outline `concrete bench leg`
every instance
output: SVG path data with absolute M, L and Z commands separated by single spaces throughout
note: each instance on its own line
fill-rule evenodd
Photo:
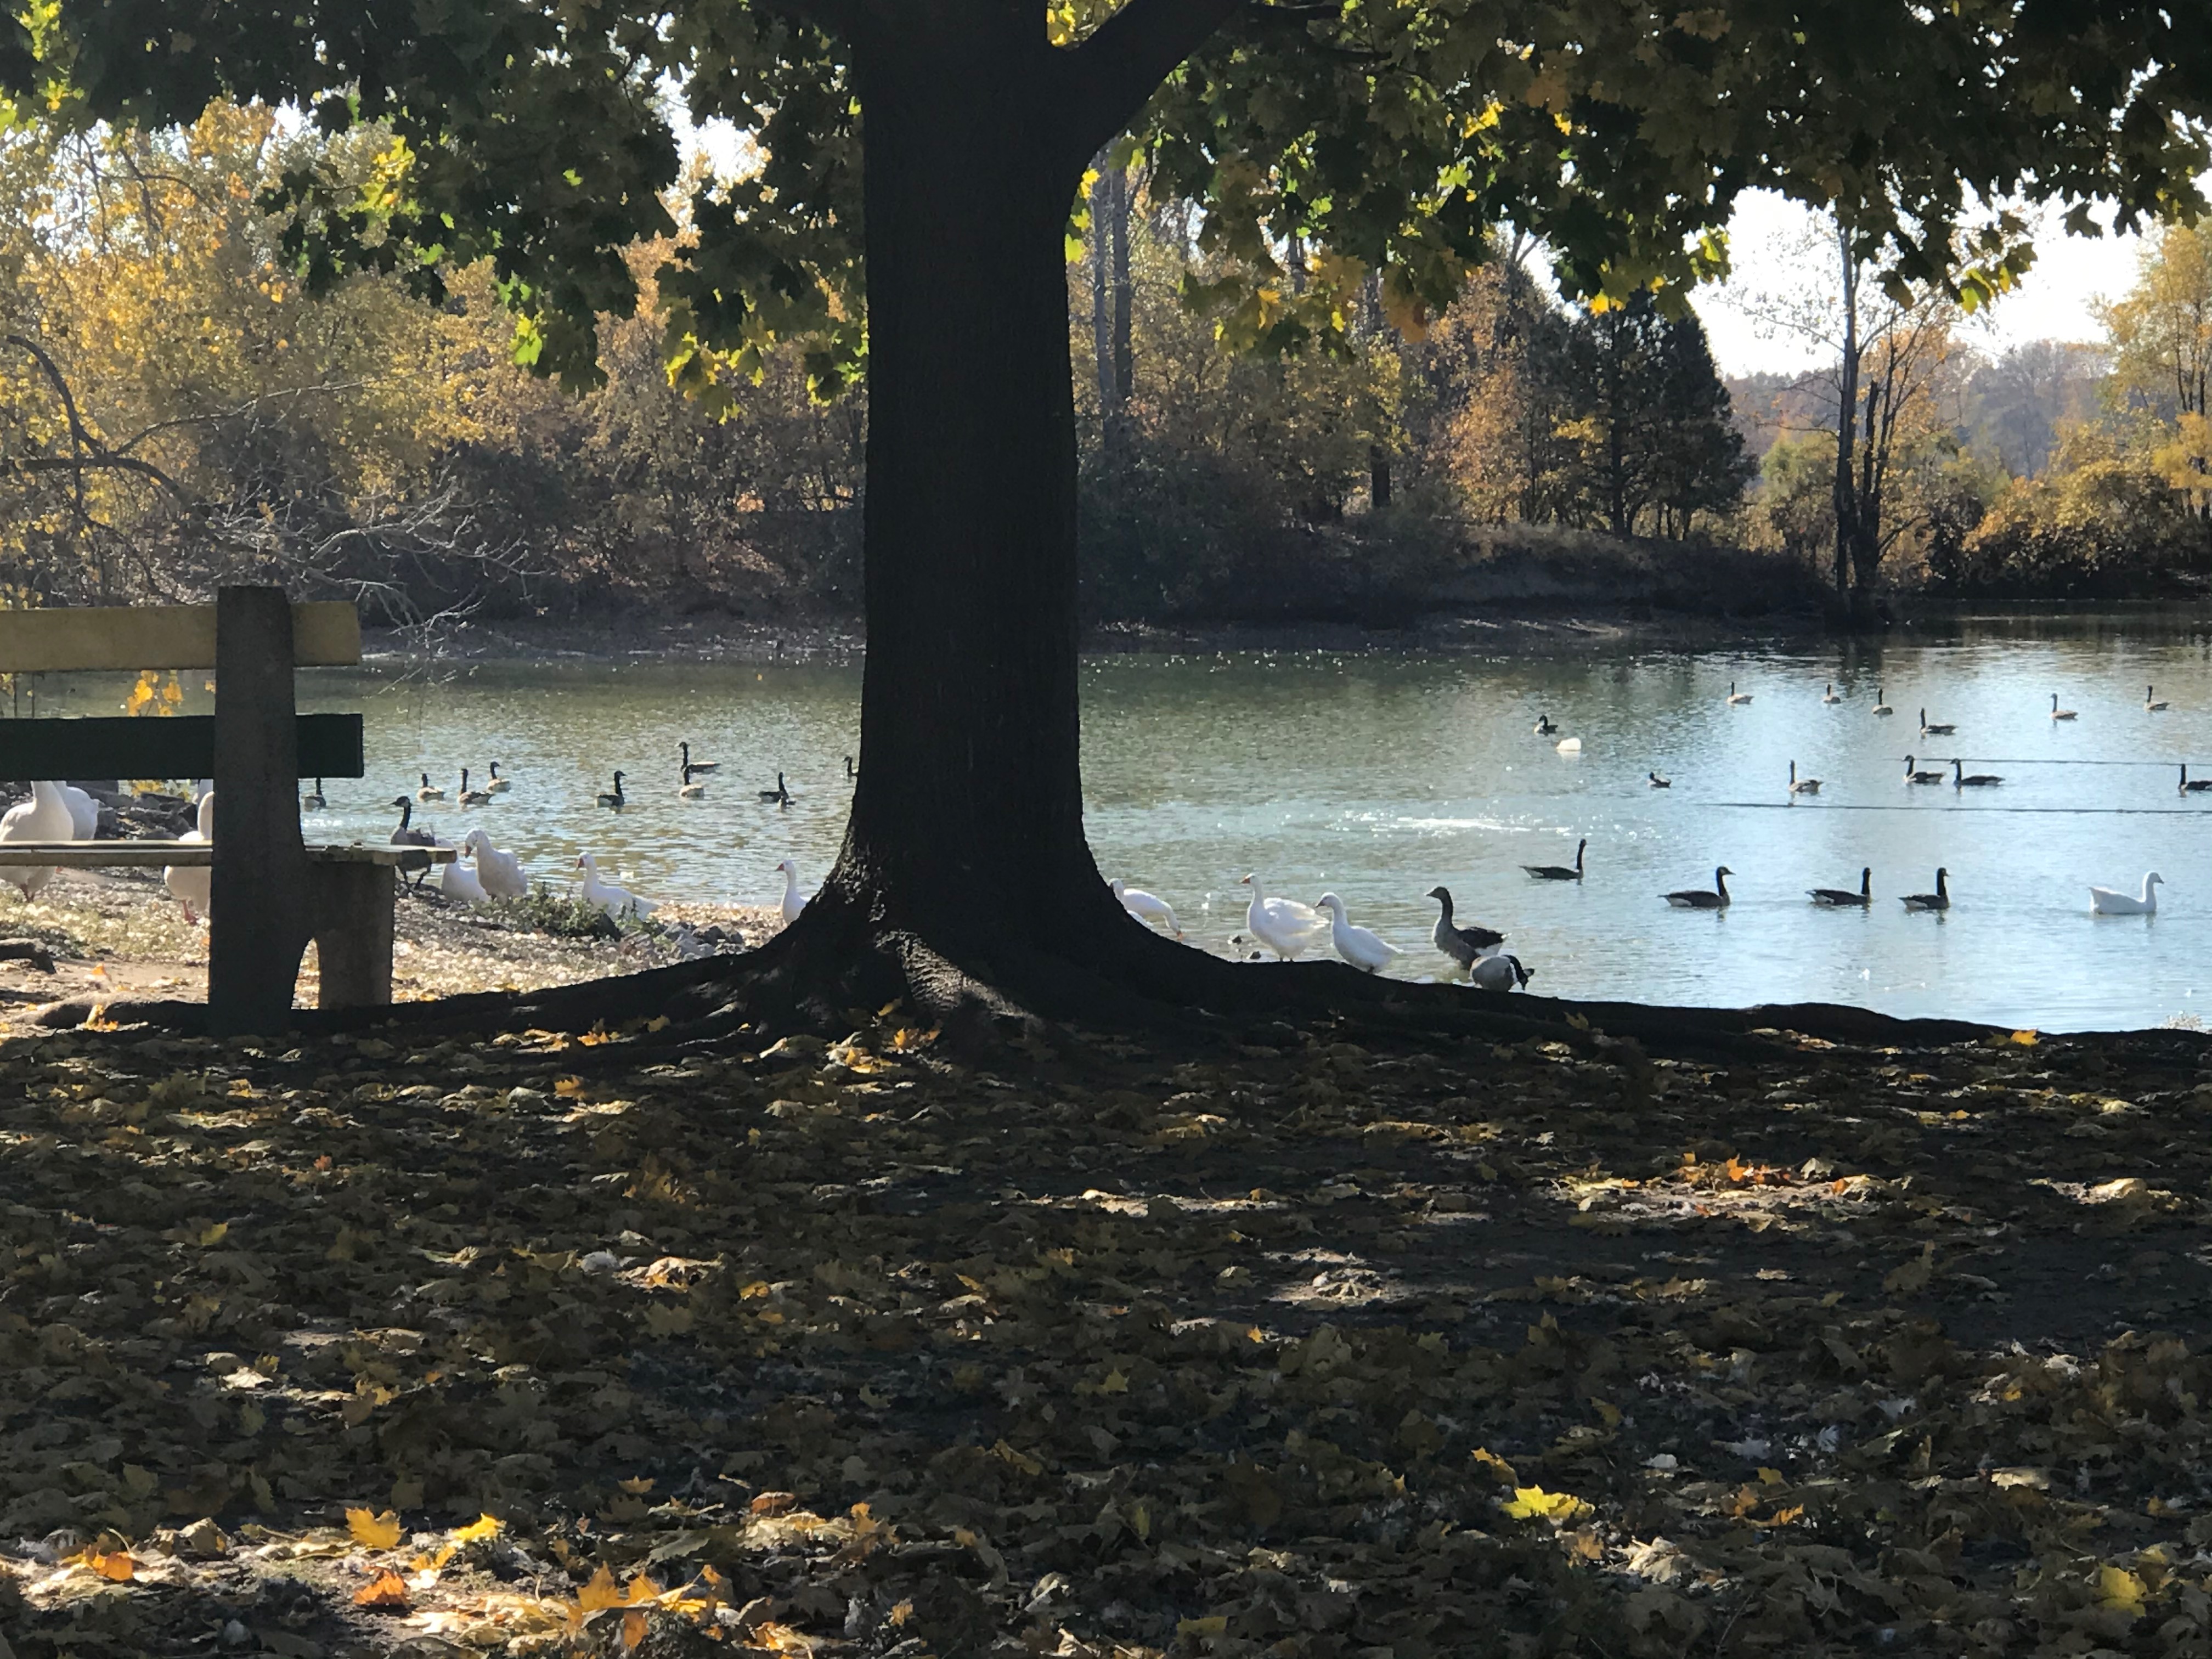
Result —
M 366 864 L 337 864 L 315 866 L 319 893 L 317 939 L 320 967 L 319 1007 L 386 1006 L 391 1003 L 394 933 L 395 879 L 392 867 Z

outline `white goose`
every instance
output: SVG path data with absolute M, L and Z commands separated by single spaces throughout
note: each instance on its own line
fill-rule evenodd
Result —
M 659 908 L 657 904 L 616 884 L 606 883 L 599 876 L 593 854 L 586 853 L 577 855 L 576 866 L 586 872 L 580 896 L 582 902 L 600 908 L 610 917 L 618 918 L 627 915 L 643 919 Z
M 76 839 L 74 817 L 67 802 L 55 784 L 46 781 L 33 781 L 32 797 L 0 814 L 0 842 L 69 842 Z M 52 866 L 0 866 L 0 878 L 19 888 L 27 902 L 41 891 L 56 872 Z
M 457 903 L 475 904 L 485 902 L 490 896 L 477 872 L 457 859 L 440 867 L 439 890 L 444 897 Z
M 517 855 L 498 849 L 485 830 L 474 828 L 464 839 L 463 847 L 475 861 L 477 876 L 487 896 L 495 898 L 520 898 L 526 896 L 528 886 L 526 874 Z
M 60 783 L 57 787 L 71 815 L 73 829 L 72 840 L 89 841 L 96 838 L 100 806 L 85 790 L 67 783 Z
M 1316 944 L 1329 925 L 1315 908 L 1292 900 L 1267 896 L 1256 875 L 1249 872 L 1240 882 L 1253 888 L 1247 915 L 1248 932 L 1283 961 L 1294 960 L 1299 953 Z
M 2162 878 L 2154 872 L 2145 875 L 2139 895 L 2130 895 L 2114 890 L 2095 886 L 2090 887 L 2093 915 L 2155 915 L 2157 908 L 2155 888 L 2162 884 Z
M 162 872 L 166 889 L 182 904 L 187 923 L 196 923 L 201 917 L 211 915 L 212 868 L 207 866 L 167 866 Z M 179 837 L 181 842 L 204 844 L 211 842 L 215 820 L 215 793 L 211 788 L 200 797 L 196 811 L 195 828 Z
M 1560 740 L 1555 746 L 1556 751 L 1563 755 L 1579 755 L 1583 749 L 1583 740 L 1578 737 L 1570 737 Z
M 1370 974 L 1379 972 L 1403 951 L 1371 931 L 1348 922 L 1342 900 L 1334 891 L 1322 895 L 1319 905 L 1331 914 L 1330 940 L 1338 955 L 1350 964 Z
M 1149 925 L 1164 923 L 1168 933 L 1180 940 L 1183 934 L 1175 913 L 1167 902 L 1148 891 L 1127 887 L 1117 878 L 1109 882 L 1110 890 L 1131 915 Z
M 801 893 L 798 866 L 793 860 L 785 859 L 776 866 L 785 878 L 785 887 L 781 906 L 781 919 L 787 925 L 797 921 L 812 896 Z

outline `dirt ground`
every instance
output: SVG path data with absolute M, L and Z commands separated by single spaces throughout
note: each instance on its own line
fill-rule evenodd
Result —
M 1065 1031 L 987 1061 L 953 1060 L 892 1008 L 844 1041 L 683 1042 L 679 1030 L 411 1042 L 402 1030 L 280 1048 L 106 1029 L 0 1040 L 0 1638 L 17 1654 L 696 1654 L 1174 1656 L 2197 1654 L 2212 1640 L 2212 1466 L 2207 1460 L 2212 1047 L 2194 1033 L 1844 1045 L 1776 1031 L 1729 1056 L 1647 1053 L 1589 1030 L 1564 1042 L 1364 1045 L 1280 1024 L 1217 1052 L 1172 1054 Z

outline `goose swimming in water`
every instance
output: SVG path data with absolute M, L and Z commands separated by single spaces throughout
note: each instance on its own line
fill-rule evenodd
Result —
M 327 805 L 324 793 L 323 780 L 319 777 L 315 779 L 313 792 L 301 797 L 301 804 L 302 811 L 317 811 L 325 810 Z
M 1911 785 L 1937 785 L 1946 781 L 1940 771 L 1916 770 L 1916 757 L 1908 754 L 1905 760 L 1905 781 Z
M 1808 896 L 1815 904 L 1830 908 L 1871 908 L 1870 869 L 1863 866 L 1861 888 L 1855 892 L 1849 890 L 1826 888 L 1808 890 Z
M 1920 732 L 1923 737 L 1937 735 L 1954 735 L 1957 730 L 1954 723 L 1946 722 L 1931 724 L 1928 720 L 1924 708 L 1919 711 Z
M 1352 966 L 1370 974 L 1377 973 L 1403 951 L 1369 929 L 1349 923 L 1341 898 L 1333 891 L 1322 894 L 1318 905 L 1330 914 L 1330 941 L 1340 957 Z
M 1936 873 L 1936 888 L 1934 893 L 1902 896 L 1900 901 L 1908 911 L 1929 912 L 1943 912 L 1951 908 L 1951 900 L 1948 891 L 1948 869 L 1939 868 Z
M 2188 775 L 2186 763 L 2180 765 L 2179 793 L 2199 793 L 2212 791 L 2212 779 L 2191 780 Z
M 1736 688 L 1736 683 L 1732 680 L 1725 702 L 1728 706 L 1739 706 L 1748 705 L 1753 700 L 1752 694 L 1740 693 Z
M 710 761 L 694 761 L 691 757 L 688 741 L 679 742 L 680 763 L 690 771 L 703 775 L 710 774 L 719 769 L 719 762 Z
M 1175 913 L 1167 902 L 1148 891 L 1126 887 L 1120 878 L 1109 882 L 1109 889 L 1127 913 L 1147 924 L 1164 923 L 1170 935 L 1180 939 L 1183 934 Z
M 678 793 L 679 798 L 695 799 L 702 798 L 706 794 L 707 785 L 702 781 L 695 781 L 694 775 L 699 769 L 695 764 L 686 761 L 682 764 Z
M 1647 773 L 1648 786 L 1654 788 L 1668 788 L 1672 787 L 1671 780 L 1653 770 Z
M 1667 902 L 1672 907 L 1697 909 L 1723 909 L 1729 907 L 1731 900 L 1725 885 L 1725 878 L 1735 872 L 1725 866 L 1716 869 L 1714 890 L 1682 890 L 1663 895 Z
M 1826 705 L 1839 704 L 1844 700 L 1833 690 L 1832 682 L 1826 685 L 1821 701 Z
M 1461 927 L 1454 921 L 1454 902 L 1449 889 L 1440 885 L 1431 889 L 1426 896 L 1438 902 L 1442 909 L 1431 934 L 1434 945 L 1462 971 L 1471 971 L 1476 963 L 1498 950 L 1504 944 L 1504 934 L 1481 926 Z
M 489 778 L 485 787 L 489 793 L 495 794 L 508 792 L 511 787 L 511 781 L 501 775 L 499 763 L 495 761 L 489 765 Z
M 2051 699 L 2051 705 L 2049 718 L 2055 721 L 2072 721 L 2078 718 L 2077 711 L 2061 708 L 2059 696 L 2054 692 Z
M 1964 775 L 1962 760 L 1954 757 L 1954 788 L 1974 787 L 1994 787 L 2002 784 L 2002 775 L 1984 774 Z
M 613 786 L 611 791 L 599 793 L 595 803 L 600 806 L 619 810 L 626 805 L 626 798 L 622 784 L 625 775 L 621 769 L 613 773 Z
M 2144 877 L 2139 895 L 2130 895 L 2119 890 L 2094 886 L 2090 887 L 2093 915 L 2154 915 L 2157 908 L 2155 888 L 2162 884 L 2162 878 L 2154 871 Z
M 1790 779 L 1787 792 L 1792 796 L 1817 794 L 1822 787 L 1819 779 L 1809 778 L 1799 779 L 1794 759 L 1790 762 Z
M 773 802 L 781 806 L 787 806 L 793 803 L 794 798 L 789 791 L 782 772 L 779 770 L 777 785 L 774 790 L 760 790 L 757 796 L 763 802 Z
M 433 786 L 426 771 L 420 775 L 421 786 L 416 793 L 416 799 L 422 802 L 441 801 L 446 799 L 446 793 L 442 787 Z
M 1555 734 L 1559 729 L 1557 725 L 1550 720 L 1547 714 L 1540 714 L 1533 729 L 1534 735 L 1548 736 Z
M 1887 717 L 1894 714 L 1894 709 L 1886 702 L 1886 688 L 1877 687 L 1877 704 L 1871 711 L 1874 715 L 1880 717 Z
M 489 791 L 471 788 L 469 782 L 470 770 L 465 766 L 461 770 L 461 785 L 458 798 L 459 803 L 464 806 L 478 806 L 490 804 L 493 798 Z
M 844 758 L 845 775 L 848 781 L 857 781 L 860 775 L 860 769 L 852 756 L 847 755 Z
M 2170 704 L 2165 700 L 2154 700 L 2154 685 L 2147 684 L 2144 708 L 2147 712 L 2167 712 Z
M 1468 969 L 1469 982 L 1476 988 L 1489 991 L 1508 992 L 1525 987 L 1534 974 L 1516 956 L 1499 952 L 1477 959 Z
M 1571 867 L 1559 866 L 1522 866 L 1525 872 L 1533 878 L 1553 881 L 1581 881 L 1584 875 L 1584 855 L 1587 846 L 1587 837 L 1578 842 L 1575 863 Z

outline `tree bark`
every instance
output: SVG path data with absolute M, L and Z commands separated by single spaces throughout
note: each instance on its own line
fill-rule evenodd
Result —
M 1832 499 L 1835 533 L 1833 580 L 1839 599 L 1849 592 L 1851 551 L 1855 542 L 1857 512 L 1855 461 L 1861 347 L 1858 340 L 1857 262 L 1847 233 L 1838 227 L 1838 240 L 1840 257 L 1844 329 L 1839 369 L 1836 468 Z

